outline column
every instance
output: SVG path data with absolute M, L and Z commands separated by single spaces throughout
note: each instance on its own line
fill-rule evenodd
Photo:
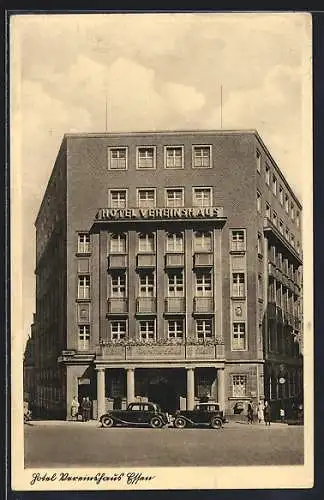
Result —
M 192 368 L 187 368 L 187 410 L 192 410 L 194 407 L 194 401 L 195 403 L 194 395 L 195 397 L 194 390 L 194 385 L 195 387 L 194 380 L 194 369 Z
M 127 368 L 127 404 L 131 403 L 135 398 L 135 385 L 134 368 Z
M 97 371 L 97 397 L 98 413 L 97 418 L 99 419 L 101 415 L 102 415 L 106 412 L 105 397 L 105 369 L 103 368 L 98 368 Z
M 217 375 L 218 387 L 218 401 L 220 408 L 220 410 L 225 411 L 225 373 L 224 369 L 218 369 Z

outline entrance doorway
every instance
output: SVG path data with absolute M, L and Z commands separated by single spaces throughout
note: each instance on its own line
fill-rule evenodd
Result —
M 179 395 L 178 395 L 173 386 L 169 381 L 165 379 L 160 379 L 162 380 L 153 381 L 149 384 L 148 389 L 148 397 L 149 401 L 153 402 L 159 405 L 162 411 L 173 413 L 179 409 L 180 401 Z

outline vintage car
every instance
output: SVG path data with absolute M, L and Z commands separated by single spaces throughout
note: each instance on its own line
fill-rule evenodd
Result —
M 108 428 L 115 426 L 144 426 L 148 425 L 154 428 L 160 428 L 168 425 L 171 421 L 170 415 L 168 413 L 162 412 L 157 404 L 149 402 L 131 402 L 125 410 L 112 410 L 101 416 L 99 420 L 103 427 Z
M 219 408 L 219 404 L 210 402 L 206 403 L 200 403 L 195 406 L 193 410 L 180 410 L 175 414 L 173 424 L 175 428 L 182 429 L 186 427 L 204 426 L 208 425 L 210 427 L 214 429 L 220 429 L 226 421 L 223 415 L 223 413 Z

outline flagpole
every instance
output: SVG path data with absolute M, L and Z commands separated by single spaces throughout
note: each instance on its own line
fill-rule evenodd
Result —
M 105 96 L 105 132 L 109 131 L 108 130 L 108 109 L 107 94 Z
M 221 84 L 220 91 L 220 127 L 222 130 L 223 115 L 222 117 L 223 112 L 222 108 L 223 92 L 223 87 Z

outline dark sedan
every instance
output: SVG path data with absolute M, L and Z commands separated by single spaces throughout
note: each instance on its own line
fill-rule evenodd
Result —
M 222 411 L 220 411 L 218 403 L 200 403 L 195 406 L 193 410 L 181 410 L 176 413 L 173 424 L 176 428 L 181 429 L 187 427 L 204 426 L 208 425 L 210 427 L 214 429 L 218 429 L 222 428 L 226 420 L 225 419 Z
M 170 424 L 170 416 L 166 413 L 161 411 L 158 405 L 154 403 L 133 402 L 128 405 L 127 409 L 123 410 L 112 410 L 100 417 L 100 421 L 103 427 L 108 428 L 119 425 L 120 426 L 144 426 L 148 425 L 153 428 L 160 428 Z

